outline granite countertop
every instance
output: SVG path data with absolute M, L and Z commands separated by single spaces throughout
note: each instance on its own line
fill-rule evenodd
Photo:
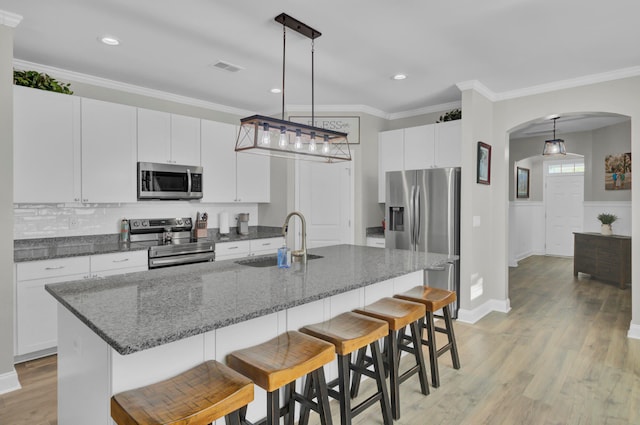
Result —
M 149 249 L 149 243 L 138 243 L 134 242 L 124 243 L 119 241 L 119 234 L 104 234 L 97 235 L 31 239 L 22 239 L 14 240 L 14 262 L 34 261 L 59 258 L 142 250 Z M 249 235 L 238 235 L 234 226 L 228 235 L 220 235 L 217 228 L 208 229 L 208 236 L 214 243 L 221 242 L 279 237 L 281 233 L 281 227 L 257 226 L 249 226 Z
M 338 245 L 314 249 L 308 252 L 324 257 L 310 260 L 306 266 L 295 262 L 291 269 L 282 269 L 274 267 L 251 267 L 229 260 L 172 267 L 95 279 L 46 285 L 46 290 L 120 354 L 129 354 L 300 305 L 440 264 L 456 257 L 431 253 L 416 253 L 406 250 L 394 250 L 352 245 Z
M 385 239 L 385 232 L 382 226 L 378 226 L 380 227 L 370 227 L 366 228 L 366 237 L 381 238 Z

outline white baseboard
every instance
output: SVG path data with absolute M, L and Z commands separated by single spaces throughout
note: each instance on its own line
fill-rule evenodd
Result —
M 627 336 L 632 339 L 640 339 L 640 325 L 635 324 L 631 323 L 630 326 Z
M 22 388 L 19 381 L 17 373 L 14 368 L 13 371 L 8 373 L 0 374 L 0 394 L 11 392 Z
M 510 299 L 500 300 L 492 299 L 487 301 L 478 307 L 472 310 L 459 309 L 457 321 L 471 324 L 475 323 L 488 314 L 494 311 L 498 312 L 507 313 L 510 311 Z

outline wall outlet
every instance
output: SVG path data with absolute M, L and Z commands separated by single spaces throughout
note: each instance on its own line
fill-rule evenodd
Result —
M 71 230 L 74 229 L 78 229 L 79 225 L 79 221 L 77 217 L 74 216 L 69 218 L 68 228 Z

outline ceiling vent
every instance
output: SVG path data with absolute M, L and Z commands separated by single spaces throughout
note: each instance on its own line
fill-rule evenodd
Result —
M 236 72 L 245 69 L 241 67 L 224 61 L 217 61 L 219 62 L 209 65 L 212 67 L 216 68 L 230 72 Z

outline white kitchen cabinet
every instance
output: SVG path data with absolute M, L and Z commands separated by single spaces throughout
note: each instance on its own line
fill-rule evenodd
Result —
M 215 244 L 215 261 L 222 260 L 233 259 L 246 257 L 250 255 L 250 241 L 246 240 L 242 241 L 223 242 Z
M 461 166 L 461 151 L 462 145 L 461 120 L 457 120 L 434 124 L 435 132 L 435 139 L 434 154 L 435 160 L 434 166 L 439 168 L 446 167 L 457 167 Z
M 378 198 L 379 202 L 385 202 L 385 173 L 388 171 L 398 171 L 404 169 L 404 129 L 379 132 L 378 143 L 379 165 Z
M 277 253 L 277 250 L 284 245 L 284 237 L 276 237 L 274 238 L 255 239 L 250 241 L 250 255 L 258 255 L 273 254 Z
M 385 238 L 377 237 L 367 237 L 366 240 L 366 246 L 373 247 L 381 248 L 385 248 L 386 245 Z
M 148 251 L 144 250 L 133 251 L 110 253 L 106 254 L 92 255 L 90 259 L 90 263 L 91 277 L 104 277 L 108 276 L 148 270 Z
M 215 244 L 216 261 L 223 260 L 241 258 L 258 255 L 273 254 L 277 253 L 278 248 L 282 247 L 284 243 L 284 237 L 275 237 L 273 238 L 269 238 L 246 240 L 239 241 L 221 242 Z
M 203 173 L 203 184 L 204 194 L 201 202 L 217 202 L 221 203 L 242 202 L 270 202 L 270 158 L 265 156 L 234 152 L 238 128 L 236 125 L 206 120 L 202 120 L 201 127 L 201 145 Z
M 80 139 L 80 97 L 19 86 L 14 86 L 14 203 L 29 203 L 80 202 L 80 173 Z
M 435 125 L 425 125 L 404 129 L 404 170 L 411 170 L 424 169 L 434 167 L 435 131 Z
M 15 355 L 21 356 L 38 351 L 52 349 L 57 345 L 57 301 L 45 289 L 45 284 L 85 279 L 90 275 L 90 262 L 87 256 L 17 263 L 16 270 L 16 340 Z
M 461 163 L 461 120 L 452 121 L 389 131 L 380 132 L 378 149 L 379 159 L 378 188 L 378 202 L 385 202 L 385 172 L 393 171 L 451 167 L 459 167 Z
M 197 118 L 172 114 L 166 112 L 137 108 L 138 121 L 137 128 L 137 144 L 138 161 L 145 162 L 166 163 L 188 165 L 200 165 L 200 120 Z
M 137 197 L 136 186 L 136 108 L 129 106 L 83 98 L 81 103 L 82 117 L 82 202 L 109 203 L 136 202 Z

